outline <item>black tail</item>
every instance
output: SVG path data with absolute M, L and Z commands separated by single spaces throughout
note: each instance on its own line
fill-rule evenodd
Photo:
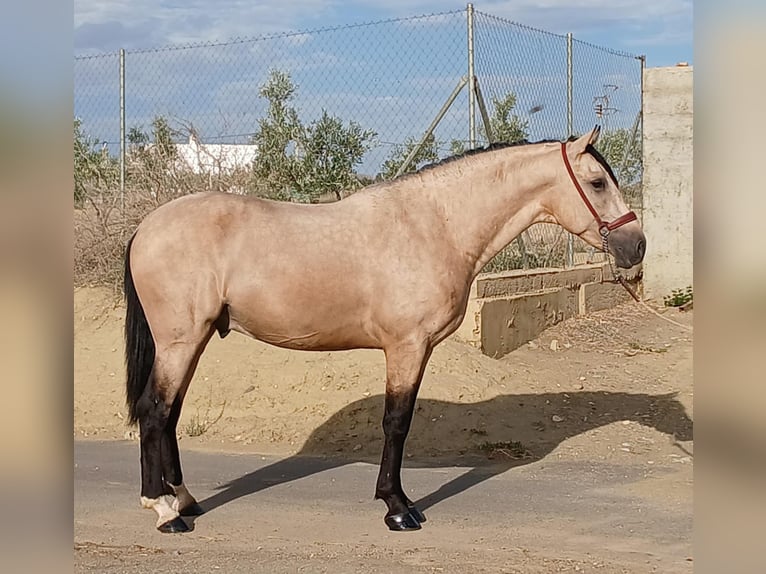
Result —
M 140 301 L 135 290 L 130 265 L 131 238 L 127 245 L 125 258 L 124 291 L 126 304 L 125 341 L 125 355 L 127 371 L 126 400 L 129 411 L 129 422 L 134 425 L 138 419 L 137 410 L 137 404 L 149 380 L 155 357 L 155 344 Z

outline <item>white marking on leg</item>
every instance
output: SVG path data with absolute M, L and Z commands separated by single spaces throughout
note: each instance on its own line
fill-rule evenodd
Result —
M 191 494 L 182 482 L 179 486 L 170 485 L 176 496 L 175 500 L 173 504 L 173 509 L 179 512 L 184 509 L 189 507 L 197 503 L 196 499 Z
M 141 496 L 141 504 L 143 508 L 152 509 L 158 514 L 157 527 L 158 527 L 174 519 L 180 515 L 175 508 L 176 501 L 174 496 L 170 495 L 163 495 L 155 499 L 151 499 Z

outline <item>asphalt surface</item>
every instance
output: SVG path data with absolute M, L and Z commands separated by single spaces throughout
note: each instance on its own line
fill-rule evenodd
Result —
M 75 571 L 80 572 L 374 572 L 691 572 L 692 509 L 690 492 L 678 497 L 654 496 L 663 484 L 682 485 L 690 482 L 691 469 L 678 464 L 652 468 L 650 475 L 644 466 L 560 460 L 553 457 L 516 467 L 483 464 L 477 467 L 440 466 L 437 462 L 424 469 L 405 466 L 402 479 L 407 491 L 428 519 L 419 532 L 390 533 L 382 522 L 386 505 L 373 499 L 377 465 L 301 457 L 281 459 L 266 456 L 181 451 L 186 483 L 207 513 L 189 521 L 191 533 L 166 535 L 155 531 L 155 513 L 139 508 L 139 452 L 137 442 L 74 442 Z

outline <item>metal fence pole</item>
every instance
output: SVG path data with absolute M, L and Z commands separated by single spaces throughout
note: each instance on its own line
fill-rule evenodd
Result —
M 567 60 L 567 139 L 573 135 L 573 36 L 571 32 L 566 34 Z M 565 261 L 565 266 L 570 267 L 574 265 L 574 236 L 570 233 L 568 236 Z
M 630 134 L 625 146 L 618 173 L 622 179 L 625 173 L 630 155 L 633 150 L 641 121 L 642 112 L 640 109 L 635 118 Z
M 423 146 L 429 137 L 446 114 L 452 104 L 459 94 L 462 89 L 467 83 L 467 79 L 463 76 L 459 81 L 455 88 L 441 108 L 432 122 L 429 126 L 416 146 L 411 151 L 399 167 L 393 178 L 395 179 L 404 173 L 410 165 L 414 158 Z
M 121 207 L 124 211 L 124 197 L 125 175 L 126 136 L 125 129 L 125 50 L 120 48 L 119 57 L 120 93 L 120 155 L 119 159 L 120 163 L 120 195 Z
M 567 33 L 566 37 L 567 57 L 566 63 L 567 69 L 567 137 L 571 137 L 573 134 L 573 37 L 572 33 Z
M 637 130 L 641 135 L 638 145 L 641 154 L 640 163 L 641 167 L 640 188 L 640 209 L 641 219 L 643 220 L 644 197 L 643 194 L 643 169 L 644 165 L 643 150 L 643 144 L 644 96 L 644 76 L 646 65 L 646 56 L 641 54 L 638 58 L 640 61 L 640 84 L 639 119 L 636 125 Z M 636 133 L 633 134 L 633 140 L 636 136 Z
M 479 106 L 480 113 L 482 120 L 488 143 L 489 144 L 495 143 L 488 112 L 479 84 L 478 79 L 475 79 L 474 84 L 476 98 Z
M 474 8 L 472 3 L 467 3 L 467 26 L 468 48 L 468 78 L 469 90 L 468 94 L 469 102 L 469 148 L 473 150 L 476 146 L 476 134 L 475 115 L 476 99 L 474 85 L 475 81 L 474 58 Z

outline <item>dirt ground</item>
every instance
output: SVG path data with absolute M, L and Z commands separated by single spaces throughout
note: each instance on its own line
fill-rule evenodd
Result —
M 426 466 L 437 460 L 491 460 L 512 466 L 542 460 L 598 461 L 637 465 L 650 473 L 662 466 L 685 470 L 681 473 L 663 474 L 655 480 L 637 482 L 631 487 L 660 504 L 685 505 L 691 503 L 693 452 L 692 422 L 693 410 L 692 333 L 662 320 L 640 306 L 633 303 L 560 323 L 523 347 L 496 361 L 465 344 L 451 339 L 437 347 L 427 369 L 407 447 L 407 457 Z M 377 463 L 382 446 L 383 353 L 376 351 L 317 353 L 284 351 L 233 333 L 224 340 L 213 339 L 204 354 L 188 394 L 179 425 L 180 449 L 284 456 L 302 454 L 348 458 L 352 460 Z M 74 437 L 79 440 L 136 439 L 135 430 L 126 426 L 122 333 L 124 308 L 110 291 L 84 287 L 74 293 L 75 341 Z M 693 310 L 659 309 L 666 316 L 685 325 L 693 325 Z M 74 548 L 80 554 L 94 551 L 86 543 Z

